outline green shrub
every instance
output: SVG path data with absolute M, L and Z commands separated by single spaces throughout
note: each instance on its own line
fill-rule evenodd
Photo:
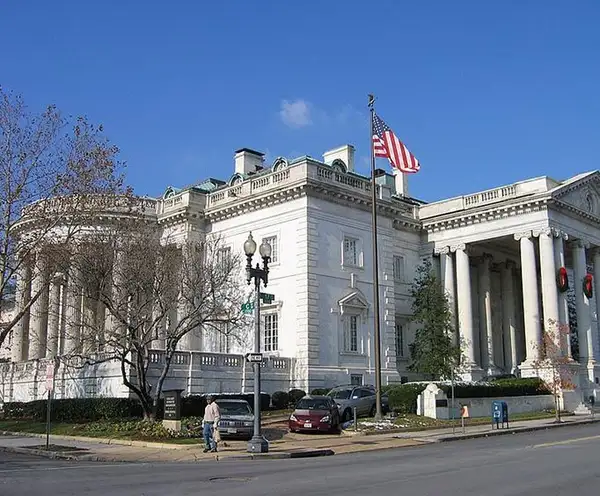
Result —
M 486 383 L 457 383 L 454 388 L 455 398 L 481 398 L 527 396 L 552 394 L 541 378 L 525 378 L 521 379 L 513 378 L 511 379 L 501 379 Z M 382 391 L 388 394 L 389 406 L 392 411 L 399 414 L 416 413 L 417 398 L 427 387 L 427 383 L 412 383 L 414 384 L 393 385 L 383 386 Z M 448 398 L 452 397 L 452 390 L 449 384 L 437 384 L 447 394 Z
M 289 401 L 290 407 L 294 408 L 296 404 L 302 397 L 306 396 L 306 392 L 302 390 L 298 389 L 291 389 L 288 394 L 289 394 Z
M 284 391 L 277 391 L 272 394 L 271 399 L 273 409 L 279 410 L 286 409 L 290 402 L 289 394 Z
M 57 399 L 52 401 L 51 420 L 58 422 L 85 422 L 102 420 L 136 418 L 140 418 L 142 414 L 141 406 L 137 400 L 128 398 L 73 398 L 71 399 Z M 4 416 L 8 419 L 24 419 L 42 422 L 46 420 L 47 400 L 37 400 L 29 402 L 8 402 L 4 404 Z
M 455 398 L 474 398 L 507 397 L 541 395 L 552 394 L 542 379 L 536 378 L 511 378 L 509 379 L 500 379 L 487 383 L 461 384 L 455 385 Z M 444 385 L 439 387 L 444 390 L 450 399 L 452 395 L 450 385 Z
M 392 385 L 386 386 L 381 390 L 388 395 L 388 402 L 390 410 L 399 414 L 416 414 L 417 399 L 419 395 L 426 388 L 427 384 L 404 384 L 402 385 Z
M 311 395 L 318 396 L 324 396 L 332 389 L 322 388 L 316 388 L 311 391 Z

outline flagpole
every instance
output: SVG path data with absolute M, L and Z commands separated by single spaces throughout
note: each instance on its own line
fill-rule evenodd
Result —
M 381 353 L 380 320 L 379 285 L 378 262 L 377 212 L 377 206 L 376 202 L 377 198 L 375 176 L 375 158 L 373 137 L 374 133 L 373 123 L 374 121 L 374 105 L 375 99 L 374 95 L 369 95 L 370 123 L 371 176 L 372 204 L 372 233 L 373 255 L 373 295 L 374 317 L 374 348 L 375 370 L 376 408 L 375 419 L 382 419 L 381 390 Z

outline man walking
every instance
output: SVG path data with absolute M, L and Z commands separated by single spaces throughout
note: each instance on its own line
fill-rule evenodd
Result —
M 214 401 L 214 396 L 207 396 L 207 405 L 205 409 L 203 420 L 203 435 L 205 443 L 205 447 L 204 452 L 217 452 L 217 446 L 214 437 L 214 430 L 218 428 L 218 423 L 220 419 L 220 411 L 218 406 Z

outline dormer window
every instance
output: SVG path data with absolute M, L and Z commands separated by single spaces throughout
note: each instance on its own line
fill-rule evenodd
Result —
M 276 172 L 284 168 L 288 167 L 288 160 L 283 157 L 278 157 L 274 162 L 272 168 L 273 172 Z
M 229 183 L 230 186 L 233 186 L 241 184 L 243 181 L 243 177 L 239 174 L 234 174 L 230 180 Z
M 163 196 L 164 199 L 167 199 L 172 197 L 175 196 L 175 192 L 174 189 L 169 187 L 165 192 Z
M 333 161 L 331 165 L 332 167 L 333 168 L 339 172 L 343 173 L 347 173 L 347 167 L 345 163 L 340 159 L 337 159 Z

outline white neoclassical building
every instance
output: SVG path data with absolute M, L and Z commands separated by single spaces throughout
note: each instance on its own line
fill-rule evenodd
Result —
M 582 393 L 593 392 L 600 376 L 598 304 L 600 272 L 600 173 L 584 173 L 561 182 L 543 176 L 487 191 L 427 204 L 408 196 L 405 177 L 377 170 L 382 358 L 382 376 L 384 384 L 419 379 L 408 371 L 410 342 L 415 338 L 411 315 L 410 287 L 422 258 L 432 257 L 454 308 L 455 322 L 466 359 L 465 378 L 476 380 L 498 374 L 535 375 L 542 341 L 542 330 L 549 320 L 568 323 L 567 294 L 557 290 L 557 271 L 567 267 L 576 302 L 579 384 Z M 321 161 L 307 156 L 289 160 L 282 157 L 267 165 L 261 153 L 246 148 L 236 151 L 234 170 L 227 180 L 210 179 L 184 188 L 167 187 L 161 199 L 142 199 L 149 221 L 158 223 L 171 239 L 183 239 L 198 232 L 220 234 L 228 249 L 240 253 L 250 230 L 256 240 L 267 240 L 273 248 L 268 292 L 276 295 L 273 302 L 262 307 L 262 343 L 265 356 L 264 389 L 268 392 L 296 387 L 308 390 L 342 383 L 374 383 L 370 179 L 354 172 L 354 147 L 347 145 L 325 153 Z M 34 283 L 47 285 L 47 292 L 16 329 L 2 351 L 7 362 L 0 365 L 3 401 L 42 398 L 47 360 L 69 350 L 60 309 L 63 300 L 71 295 L 66 279 L 53 275 Z M 202 332 L 182 342 L 166 387 L 181 387 L 189 394 L 213 391 L 241 391 L 252 385 L 252 373 L 242 357 L 247 350 Z M 57 396 L 125 395 L 118 370 L 108 364 L 88 370 L 59 370 Z M 17 286 L 16 305 L 30 289 L 25 275 Z M 583 279 L 591 272 L 595 289 L 589 299 L 583 289 Z M 151 355 L 158 364 L 162 358 L 159 346 Z M 119 217 L 119 210 L 107 205 L 108 214 Z

